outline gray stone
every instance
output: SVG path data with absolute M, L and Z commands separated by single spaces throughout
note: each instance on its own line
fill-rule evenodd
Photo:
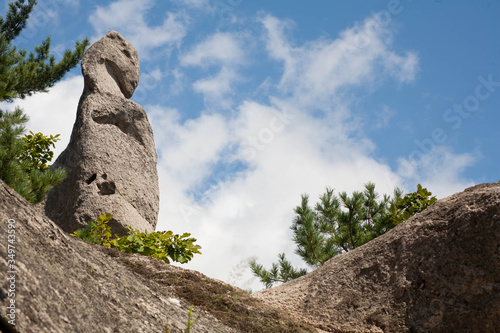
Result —
M 153 135 L 146 113 L 141 106 L 129 99 L 137 86 L 139 79 L 139 64 L 137 50 L 117 32 L 111 31 L 88 49 L 82 61 L 82 71 L 85 83 L 85 87 L 79 103 L 76 120 L 69 145 L 53 164 L 53 168 L 64 167 L 69 176 L 47 195 L 45 210 L 47 215 L 67 232 L 72 232 L 87 225 L 89 220 L 95 220 L 100 214 L 113 213 L 113 219 L 110 223 L 113 233 L 124 234 L 127 226 L 144 231 L 153 231 L 156 226 L 159 208 L 159 189 L 156 163 L 157 159 Z
M 305 276 L 282 285 L 259 293 L 256 297 L 289 313 L 301 320 L 329 332 L 475 332 L 490 333 L 499 332 L 500 324 L 500 184 L 484 184 L 469 188 L 464 191 L 440 200 L 423 212 L 418 214 L 387 233 L 352 251 L 332 258 L 321 267 Z
M 166 332 L 177 333 L 186 332 L 190 309 L 193 304 L 191 320 L 195 322 L 190 332 L 200 333 L 275 332 L 318 332 L 312 328 L 304 328 L 279 311 L 256 300 L 244 291 L 207 277 L 198 272 L 167 264 L 155 258 L 126 253 L 100 246 L 86 243 L 64 232 L 41 212 L 0 180 L 0 269 L 3 278 L 0 282 L 0 331 L 7 333 L 88 333 L 92 332 L 123 333 L 137 333 Z M 7 307 L 15 300 L 16 326 L 8 325 Z M 12 285 L 7 278 L 9 270 L 16 270 L 12 291 L 15 295 L 8 296 Z M 9 243 L 7 237 L 9 230 L 15 230 L 15 240 L 13 244 Z M 15 261 L 12 267 L 8 267 L 9 249 Z M 14 228 L 8 227 L 10 219 Z

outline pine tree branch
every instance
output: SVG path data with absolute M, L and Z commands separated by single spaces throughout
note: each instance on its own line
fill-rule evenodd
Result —
M 36 0 L 28 0 L 28 4 L 24 4 L 26 0 L 18 0 L 13 3 L 9 3 L 9 10 L 6 16 L 6 19 L 0 18 L 0 32 L 9 42 L 16 38 L 25 27 L 30 14 L 33 9 L 34 5 L 37 3 Z

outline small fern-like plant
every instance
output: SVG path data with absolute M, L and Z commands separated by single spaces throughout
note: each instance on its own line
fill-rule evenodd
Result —
M 192 306 L 191 304 L 190 310 L 188 315 L 188 319 L 186 333 L 190 333 L 192 326 L 196 323 L 197 319 L 192 321 L 191 317 L 192 317 L 193 304 Z
M 75 231 L 72 235 L 88 242 L 115 248 L 127 253 L 135 253 L 156 258 L 168 263 L 172 260 L 181 263 L 187 263 L 193 258 L 194 254 L 201 254 L 200 250 L 201 246 L 195 245 L 196 239 L 190 237 L 191 233 L 185 233 L 181 235 L 175 234 L 171 231 L 159 231 L 150 233 L 134 230 L 130 227 L 127 228 L 127 235 L 119 237 L 115 234 L 115 238 L 111 239 L 111 229 L 108 224 L 112 217 L 110 213 L 99 216 L 96 222 L 90 221 L 86 228 Z
M 198 319 L 193 320 L 191 319 L 192 315 L 193 305 L 191 305 L 188 316 L 187 325 L 187 329 L 186 327 L 185 333 L 190 333 L 191 331 L 192 326 L 196 323 Z M 168 329 L 168 325 L 165 329 L 165 333 L 171 333 L 170 329 Z

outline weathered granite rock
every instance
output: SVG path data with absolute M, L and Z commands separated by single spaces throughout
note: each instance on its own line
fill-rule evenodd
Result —
M 301 278 L 257 294 L 261 300 L 285 310 L 303 321 L 330 332 L 476 332 L 489 333 L 500 332 L 500 184 L 484 184 L 469 188 L 464 191 L 438 201 L 432 206 L 386 234 L 350 252 L 333 258 L 321 267 Z
M 244 291 L 232 287 L 220 281 L 211 279 L 197 272 L 166 264 L 160 260 L 144 256 L 127 254 L 120 251 L 86 243 L 65 233 L 37 209 L 0 180 L 0 270 L 2 277 L 0 284 L 0 331 L 6 333 L 16 332 L 23 333 L 88 333 L 92 332 L 115 333 L 164 333 L 167 327 L 171 333 L 185 332 L 190 308 L 193 304 L 192 321 L 196 321 L 190 332 L 204 333 L 267 332 L 317 332 L 317 330 L 292 321 L 289 317 L 253 298 Z M 8 324 L 7 308 L 11 301 L 15 300 L 15 327 Z M 12 284 L 7 279 L 9 270 L 15 270 L 14 297 L 6 297 Z M 14 266 L 8 269 L 8 245 L 14 246 Z M 12 244 L 8 243 L 7 230 L 15 230 L 15 240 Z M 16 226 L 9 229 L 8 224 Z
M 85 82 L 85 87 L 79 103 L 76 120 L 69 145 L 54 163 L 53 168 L 62 167 L 66 169 L 68 177 L 48 194 L 46 202 L 46 214 L 68 233 L 86 226 L 89 220 L 95 220 L 100 214 L 111 213 L 114 217 L 110 224 L 114 233 L 124 234 L 127 226 L 142 230 L 153 231 L 156 226 L 159 208 L 159 189 L 156 162 L 157 158 L 152 130 L 145 112 L 142 107 L 129 99 L 137 86 L 139 78 L 139 64 L 137 50 L 117 32 L 111 31 L 104 37 L 89 48 L 82 61 L 82 71 Z

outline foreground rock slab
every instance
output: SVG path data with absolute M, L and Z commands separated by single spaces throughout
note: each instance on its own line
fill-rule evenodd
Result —
M 254 299 L 244 291 L 232 287 L 220 281 L 211 279 L 198 272 L 172 266 L 154 258 L 127 254 L 120 251 L 86 243 L 65 233 L 38 209 L 0 181 L 0 268 L 2 275 L 0 286 L 0 331 L 6 333 L 88 333 L 92 332 L 115 333 L 165 333 L 167 328 L 172 333 L 184 333 L 187 327 L 189 310 L 193 306 L 191 321 L 196 320 L 191 332 L 218 333 L 246 332 L 318 332 L 313 328 L 298 324 L 282 313 Z M 9 325 L 8 305 L 15 300 L 15 326 Z M 13 267 L 8 266 L 8 244 L 15 246 Z M 7 241 L 8 230 L 15 230 L 15 240 L 12 244 Z M 13 285 L 6 277 L 8 270 L 15 270 Z M 7 296 L 12 286 L 15 295 Z
M 489 333 L 500 332 L 500 184 L 484 184 L 469 188 L 464 191 L 437 201 L 434 205 L 382 236 L 348 253 L 335 257 L 311 273 L 301 278 L 257 294 L 258 298 L 269 304 L 285 310 L 301 320 L 329 332 L 476 332 Z
M 114 217 L 110 224 L 113 232 L 122 235 L 126 233 L 126 227 L 130 226 L 134 229 L 153 231 L 156 226 L 159 208 L 159 190 L 157 170 L 157 158 L 152 130 L 146 114 L 142 107 L 129 99 L 138 85 L 139 77 L 139 64 L 137 50 L 117 32 L 111 30 L 106 36 L 92 45 L 87 51 L 82 61 L 82 71 L 85 83 L 85 87 L 79 103 L 76 120 L 69 145 L 54 163 L 53 168 L 63 167 L 69 176 L 48 194 L 46 205 L 46 214 L 66 231 L 71 232 L 86 226 L 90 220 L 95 221 L 100 214 L 111 213 Z

